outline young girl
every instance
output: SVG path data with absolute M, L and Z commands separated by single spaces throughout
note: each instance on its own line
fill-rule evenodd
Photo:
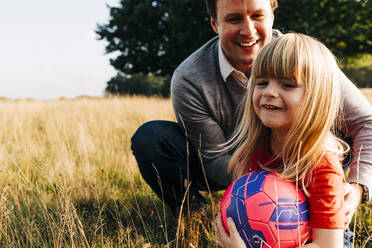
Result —
M 301 247 L 343 247 L 344 213 L 343 209 L 344 191 L 344 176 L 341 163 L 343 155 L 348 147 L 344 142 L 334 136 L 331 131 L 337 121 L 336 117 L 340 109 L 340 92 L 338 80 L 339 70 L 334 56 L 323 44 L 308 36 L 300 34 L 290 33 L 274 40 L 261 50 L 254 63 L 251 74 L 244 113 L 234 136 L 228 143 L 227 149 L 236 148 L 229 165 L 229 170 L 235 179 L 252 170 L 260 169 L 275 172 L 284 178 L 297 182 L 309 198 L 310 224 L 312 231 L 312 242 Z M 246 247 L 232 221 L 228 219 L 229 236 L 223 228 L 220 216 L 215 225 L 219 245 L 227 248 Z

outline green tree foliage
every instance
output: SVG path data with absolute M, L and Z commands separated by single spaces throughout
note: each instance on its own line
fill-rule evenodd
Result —
M 115 77 L 111 78 L 107 85 L 106 90 L 105 88 L 106 93 L 113 94 L 143 95 L 149 96 L 152 95 L 157 95 L 165 97 L 168 97 L 170 93 L 170 77 L 162 77 L 151 75 L 145 75 L 141 73 L 130 76 L 123 75 L 122 73 L 118 73 Z
M 96 32 L 99 36 L 99 39 L 104 39 L 108 41 L 106 48 L 106 53 L 116 52 L 120 52 L 120 55 L 110 61 L 112 66 L 116 69 L 126 74 L 145 73 L 152 73 L 155 75 L 170 75 L 179 64 L 186 57 L 214 35 L 209 25 L 209 21 L 203 0 L 144 0 L 140 1 L 136 0 L 120 0 L 120 7 L 110 7 L 110 19 L 107 24 L 98 25 Z
M 138 94 L 165 94 L 156 91 L 157 85 L 151 86 L 145 78 L 149 73 L 156 76 L 170 76 L 176 67 L 189 55 L 209 39 L 215 35 L 211 29 L 205 5 L 203 0 L 121 0 L 119 7 L 110 7 L 110 18 L 107 23 L 99 24 L 96 31 L 100 40 L 105 40 L 109 43 L 106 47 L 106 53 L 119 52 L 118 56 L 110 61 L 111 65 L 121 73 L 108 82 L 107 92 L 120 93 L 120 89 L 130 90 L 123 93 Z M 339 57 L 345 57 L 361 53 L 372 53 L 372 8 L 370 0 L 278 0 L 279 6 L 276 11 L 274 27 L 284 32 L 294 31 L 314 36 L 324 43 Z M 144 81 L 135 86 L 123 86 L 125 81 L 129 85 L 132 79 L 122 75 L 133 75 L 141 73 L 133 78 L 141 77 Z M 164 88 L 163 92 L 169 92 L 169 82 L 167 81 L 162 84 Z M 142 92 L 136 91 L 143 87 Z M 144 89 L 147 84 L 150 89 Z
M 362 55 L 358 55 L 353 57 L 349 57 L 343 61 L 342 62 L 342 67 L 343 72 L 347 75 L 349 79 L 356 83 L 357 83 L 358 87 L 365 88 L 371 88 L 372 86 L 372 54 L 364 54 Z
M 293 31 L 304 33 L 315 37 L 326 44 L 337 56 L 343 57 L 352 56 L 359 53 L 372 53 L 372 3 L 368 0 L 279 0 L 279 7 L 275 15 L 275 26 L 284 32 Z

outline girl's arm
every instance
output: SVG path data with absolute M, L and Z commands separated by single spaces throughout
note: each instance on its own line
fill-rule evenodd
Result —
M 343 237 L 344 229 L 328 229 L 312 228 L 312 243 L 307 244 L 300 247 L 305 248 L 336 248 L 343 247 Z M 224 248 L 247 248 L 244 242 L 240 236 L 232 219 L 230 218 L 227 219 L 227 224 L 230 231 L 230 235 L 226 232 L 222 224 L 221 216 L 219 214 L 217 218 L 217 223 L 214 222 L 213 225 L 218 239 L 213 239 L 218 245 Z
M 344 230 L 342 229 L 327 229 L 313 228 L 312 231 L 312 243 L 310 243 L 304 246 L 301 247 L 305 248 L 336 248 L 343 247 L 343 236 Z

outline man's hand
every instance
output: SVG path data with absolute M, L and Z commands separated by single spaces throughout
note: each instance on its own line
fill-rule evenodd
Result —
M 362 192 L 362 187 L 356 183 L 346 183 L 345 186 L 345 193 L 344 197 L 345 205 L 344 203 L 345 209 L 345 228 L 347 228 L 351 221 L 352 217 L 354 214 L 357 208 L 361 202 Z

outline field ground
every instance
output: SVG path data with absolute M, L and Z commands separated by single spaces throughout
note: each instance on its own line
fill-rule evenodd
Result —
M 135 161 L 130 150 L 130 138 L 140 124 L 153 119 L 174 120 L 171 104 L 169 99 L 137 97 L 115 97 L 102 99 L 88 98 L 80 98 L 72 100 L 38 101 L 34 100 L 0 100 L 0 195 L 0 247 L 138 247 L 142 248 L 157 247 L 217 247 L 210 239 L 214 236 L 210 221 L 215 217 L 217 209 L 210 208 L 204 213 L 195 213 L 189 218 L 174 218 L 160 200 L 156 198 L 139 174 Z M 372 247 L 372 206 L 361 206 L 353 226 L 357 230 L 356 247 Z M 221 196 L 220 191 L 207 198 L 216 206 Z M 372 103 L 372 89 L 363 89 L 364 93 Z

